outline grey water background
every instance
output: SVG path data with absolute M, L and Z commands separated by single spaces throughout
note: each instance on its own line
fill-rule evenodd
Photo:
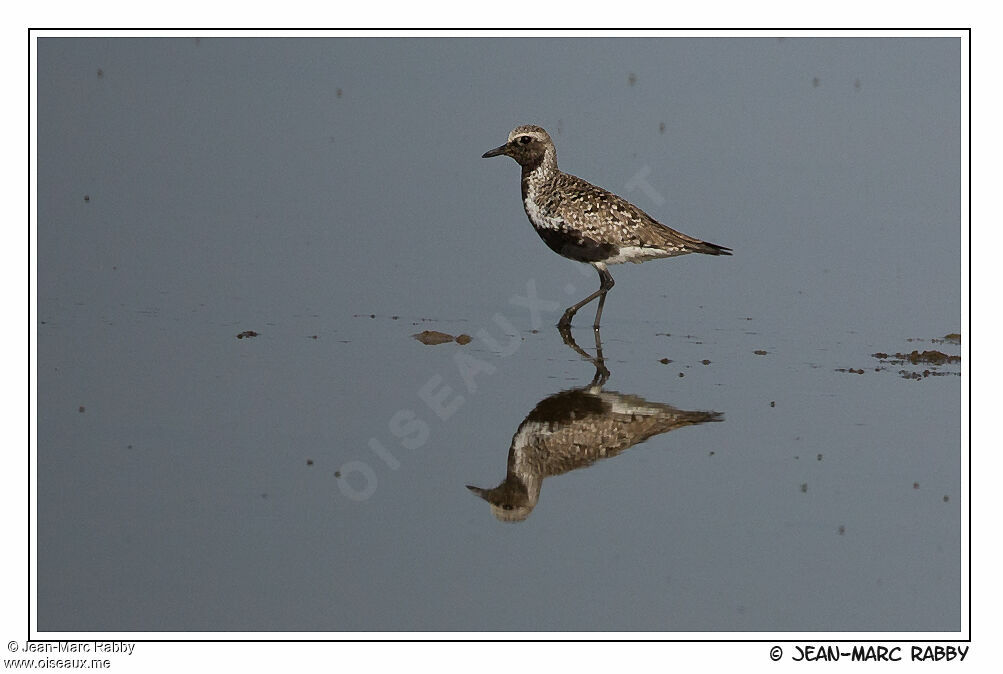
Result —
M 38 44 L 38 626 L 41 631 L 389 630 L 952 631 L 961 629 L 960 376 L 906 378 L 871 354 L 958 348 L 930 341 L 961 329 L 960 42 L 951 38 L 427 39 L 201 39 L 39 39 Z M 554 326 L 561 309 L 599 286 L 593 270 L 553 255 L 529 227 L 519 201 L 519 167 L 507 158 L 480 159 L 520 123 L 539 123 L 554 136 L 561 168 L 619 193 L 670 226 L 735 250 L 734 258 L 694 256 L 610 268 L 617 282 L 604 308 L 602 342 L 612 390 L 688 410 L 715 410 L 725 420 L 660 434 L 616 457 L 545 481 L 537 507 L 524 523 L 501 523 L 465 485 L 494 486 L 503 479 L 511 436 L 536 403 L 563 390 L 589 384 L 595 369 L 562 342 Z M 410 335 L 427 329 L 474 336 L 471 344 L 422 345 Z M 593 349 L 590 306 L 576 319 L 576 341 Z M 534 316 L 523 299 L 535 292 L 544 304 Z M 437 415 L 430 397 L 454 411 Z

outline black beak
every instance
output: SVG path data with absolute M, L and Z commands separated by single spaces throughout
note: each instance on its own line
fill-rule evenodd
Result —
M 490 150 L 482 155 L 482 158 L 488 158 L 507 154 L 508 143 L 506 144 Z

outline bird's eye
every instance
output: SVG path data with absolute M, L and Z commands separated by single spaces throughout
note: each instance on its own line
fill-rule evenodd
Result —
M 532 141 L 530 136 L 524 136 L 526 135 L 519 137 L 519 142 L 524 145 L 528 143 Z

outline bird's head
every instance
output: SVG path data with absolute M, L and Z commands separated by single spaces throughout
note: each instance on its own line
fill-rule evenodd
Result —
M 521 125 L 512 130 L 506 143 L 483 154 L 482 158 L 487 158 L 504 155 L 512 158 L 522 166 L 536 166 L 543 162 L 549 154 L 556 164 L 556 151 L 553 143 L 549 135 L 543 128 L 533 125 Z

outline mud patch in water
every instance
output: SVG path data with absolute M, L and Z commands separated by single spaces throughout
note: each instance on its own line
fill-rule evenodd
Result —
M 418 341 L 426 345 L 436 345 L 446 343 L 455 342 L 461 345 L 469 344 L 472 340 L 470 336 L 466 334 L 455 336 L 443 332 L 431 330 L 427 330 L 411 335 Z
M 949 355 L 937 350 L 925 350 L 921 352 L 914 350 L 910 354 L 896 353 L 893 356 L 880 352 L 871 355 L 874 357 L 891 364 L 898 365 L 908 362 L 913 365 L 920 364 L 928 364 L 938 366 L 946 364 L 960 363 L 962 357 L 953 355 Z
M 939 376 L 960 376 L 960 370 L 944 367 L 961 364 L 961 356 L 947 353 L 938 349 L 914 349 L 909 352 L 896 352 L 892 354 L 884 352 L 875 352 L 870 355 L 879 361 L 880 365 L 874 368 L 875 372 L 890 371 L 888 366 L 895 366 L 901 368 L 896 371 L 902 378 L 916 380 Z M 931 338 L 930 342 L 938 344 L 960 344 L 961 338 L 960 333 L 949 333 L 942 338 Z M 835 371 L 858 374 L 863 374 L 865 370 L 861 368 L 837 368 Z M 905 369 L 909 366 L 922 366 L 926 366 L 923 370 Z M 925 341 L 919 338 L 908 338 L 904 341 L 911 342 Z
M 922 370 L 899 369 L 898 374 L 904 379 L 919 380 L 934 376 L 960 376 L 960 371 L 950 370 L 930 369 L 950 365 L 960 364 L 961 356 L 948 354 L 938 350 L 914 350 L 909 353 L 898 352 L 892 355 L 880 352 L 871 355 L 883 363 L 896 366 L 913 365 L 926 365 L 931 366 Z M 885 370 L 883 366 L 878 370 Z

